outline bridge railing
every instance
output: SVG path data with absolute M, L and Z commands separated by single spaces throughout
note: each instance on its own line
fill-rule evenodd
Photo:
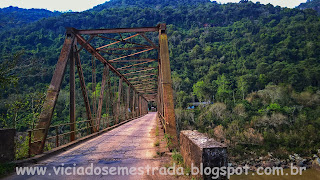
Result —
M 160 121 L 161 122 L 163 127 L 165 130 L 166 132 L 166 121 L 162 114 L 160 113 L 162 112 L 158 112 L 158 116 Z
M 75 138 L 78 139 L 94 133 L 93 129 L 97 129 L 97 131 L 103 130 L 112 126 L 117 125 L 115 116 L 111 116 L 109 117 L 101 118 L 99 124 L 97 123 L 93 125 L 89 124 L 92 122 L 98 122 L 98 119 L 91 120 L 87 120 L 77 121 L 73 123 L 66 123 L 55 125 L 50 126 L 48 132 L 48 134 L 45 140 L 46 145 L 44 150 L 49 150 L 71 142 L 71 140 L 70 136 L 73 132 L 75 134 Z M 29 147 L 29 151 L 28 154 L 30 158 L 32 155 L 30 149 L 31 145 L 37 143 L 41 143 L 43 139 L 39 140 L 34 140 L 33 136 L 36 131 L 43 131 L 46 129 L 44 128 L 37 128 L 39 129 L 34 129 L 28 130 Z M 129 119 L 124 119 L 121 121 L 119 121 L 119 123 L 132 119 L 138 118 L 137 114 L 130 113 L 132 114 L 129 115 Z M 72 125 L 77 128 L 73 131 L 71 131 L 70 128 Z

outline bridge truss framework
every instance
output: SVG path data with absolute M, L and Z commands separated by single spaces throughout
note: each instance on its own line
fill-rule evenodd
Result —
M 160 24 L 155 27 L 128 28 L 108 29 L 80 30 L 73 28 L 67 28 L 65 40 L 44 102 L 42 110 L 39 117 L 39 121 L 35 128 L 29 131 L 29 155 L 44 153 L 46 142 L 51 139 L 55 140 L 56 148 L 61 144 L 61 137 L 67 135 L 69 138 L 69 142 L 76 140 L 81 130 L 85 129 L 90 134 L 100 130 L 119 123 L 123 120 L 133 119 L 139 117 L 148 113 L 148 103 L 153 101 L 157 103 L 158 118 L 160 119 L 170 140 L 170 149 L 177 148 L 178 144 L 174 111 L 173 93 L 172 86 L 168 44 L 168 40 L 166 32 L 166 24 Z M 51 123 L 68 62 L 69 62 L 69 90 L 70 100 L 69 109 L 70 121 L 69 123 L 52 126 Z M 96 59 L 103 64 L 103 69 L 100 93 L 98 98 L 98 102 L 89 95 L 85 80 L 80 58 L 80 51 L 85 50 L 91 54 L 92 58 L 92 91 L 96 97 L 96 78 L 95 61 Z M 85 107 L 87 120 L 80 122 L 76 122 L 76 98 L 75 69 L 77 69 L 83 100 Z M 114 77 L 119 77 L 117 92 L 112 92 L 110 76 L 112 71 Z M 158 53 L 158 58 L 151 58 L 139 57 L 143 53 L 153 51 L 154 50 Z M 158 32 L 158 42 L 156 43 L 146 36 L 148 32 Z M 147 44 L 143 44 L 132 41 L 135 37 L 143 38 Z M 69 128 L 68 132 L 60 133 L 59 128 L 67 125 Z M 99 47 L 94 47 L 93 40 L 99 38 Z M 79 129 L 76 123 L 86 123 L 86 127 Z M 102 117 L 102 110 L 105 105 L 107 117 Z M 115 34 L 120 37 L 119 39 L 108 37 Z M 103 40 L 113 41 L 106 44 L 102 44 Z M 119 51 L 129 53 L 123 54 L 113 53 Z M 152 67 L 150 63 L 156 64 L 156 67 Z M 129 32 L 130 36 L 124 38 Z M 124 108 L 121 108 L 121 101 Z M 54 131 L 55 135 L 50 136 Z M 107 115 L 112 113 L 112 117 Z M 112 59 L 107 60 L 110 56 Z

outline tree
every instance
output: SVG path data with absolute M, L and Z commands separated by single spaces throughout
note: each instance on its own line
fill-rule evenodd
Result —
M 247 92 L 248 86 L 246 81 L 244 77 L 245 76 L 241 76 L 239 79 L 238 77 L 237 86 L 242 95 L 242 99 L 244 100 L 245 99 L 245 95 Z
M 222 76 L 218 76 L 218 79 L 216 81 L 217 87 L 218 85 L 216 96 L 221 102 L 225 102 L 228 97 L 229 97 L 231 92 L 232 92 L 230 88 L 230 82 L 229 82 L 224 74 L 220 75 Z

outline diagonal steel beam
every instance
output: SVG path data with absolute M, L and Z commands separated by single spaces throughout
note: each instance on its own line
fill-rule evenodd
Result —
M 121 69 L 117 68 L 117 70 L 122 71 L 137 70 L 135 71 L 141 70 L 154 69 L 158 69 L 154 67 L 130 67 L 132 68 Z
M 136 73 L 144 72 L 149 71 L 156 69 L 157 68 L 152 67 L 150 68 L 138 71 L 134 71 L 129 73 L 123 74 L 125 76 L 136 75 Z
M 137 77 L 129 78 L 127 79 L 129 80 L 140 79 L 144 77 L 154 76 L 158 74 L 149 74 L 147 75 Z
M 127 41 L 129 38 L 126 38 L 122 40 L 117 39 L 113 38 L 106 37 L 104 36 L 98 35 L 96 36 L 104 39 L 112 40 L 113 41 L 117 41 L 100 47 L 96 50 L 105 49 L 105 47 L 108 47 L 112 45 L 120 43 L 120 42 L 128 44 L 136 45 L 141 46 L 147 48 L 151 48 L 152 46 L 144 44 L 137 43 L 129 41 Z M 130 38 L 133 37 L 134 37 L 138 34 L 131 36 Z
M 132 68 L 130 67 L 138 66 L 152 62 L 154 61 L 145 61 L 147 62 L 138 63 L 131 65 L 126 66 L 119 68 L 116 69 L 119 70 L 123 70 L 127 68 Z
M 107 39 L 112 40 L 117 42 L 113 42 L 109 44 L 102 46 L 98 48 L 95 48 L 98 50 L 112 45 L 122 42 L 129 43 L 133 43 L 125 40 L 127 40 L 130 39 L 139 35 L 140 34 L 137 34 L 133 35 L 122 40 L 115 39 L 106 37 L 104 36 L 98 35 L 98 37 Z
M 142 82 L 146 81 L 150 81 L 151 83 L 152 80 L 156 80 L 152 82 L 155 82 L 159 80 L 156 78 L 147 78 L 139 81 L 131 81 L 131 83 Z
M 90 43 L 90 41 L 92 41 L 95 36 L 93 35 L 89 36 L 91 37 L 86 41 L 86 44 Z M 79 53 L 83 48 L 84 47 L 79 47 L 81 48 L 76 52 Z
M 144 49 L 151 48 L 148 46 L 144 46 L 146 47 L 134 47 L 120 48 L 106 48 L 98 49 L 101 51 L 109 51 L 124 50 L 131 50 Z
M 139 33 L 140 35 L 141 36 L 151 44 L 152 46 L 153 47 L 157 49 L 159 49 L 159 46 L 158 46 L 145 35 L 145 33 Z
M 132 59 L 130 60 L 124 60 L 114 61 L 111 63 L 123 63 L 138 62 L 148 62 L 159 61 L 156 59 Z
M 108 61 L 111 62 L 112 62 L 116 60 L 122 59 L 127 57 L 131 57 L 135 55 L 143 53 L 154 49 L 155 48 L 150 48 L 148 49 L 134 53 L 124 56 L 110 60 Z
M 86 41 L 84 39 L 81 35 L 77 34 L 75 34 L 76 38 L 77 38 L 77 42 L 82 46 L 90 53 L 93 55 L 100 61 L 104 64 L 108 65 L 111 71 L 113 71 L 117 76 L 122 77 L 125 82 L 134 89 L 135 89 L 131 83 L 113 66 L 100 54 L 96 51 L 94 47 L 91 46 L 91 44 L 85 44 Z

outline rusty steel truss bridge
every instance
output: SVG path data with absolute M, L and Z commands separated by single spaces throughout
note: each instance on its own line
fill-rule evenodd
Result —
M 155 27 L 128 28 L 108 29 L 81 30 L 73 28 L 67 28 L 64 43 L 40 114 L 38 123 L 33 129 L 29 131 L 29 155 L 41 154 L 48 149 L 47 147 L 58 147 L 94 133 L 104 130 L 112 129 L 112 127 L 147 114 L 152 104 L 157 105 L 158 117 L 162 123 L 166 132 L 171 140 L 170 149 L 174 148 L 178 146 L 174 108 L 173 95 L 170 66 L 168 45 L 168 41 L 165 24 L 160 24 Z M 52 125 L 52 121 L 65 73 L 69 71 L 69 99 L 70 97 L 69 109 L 70 121 L 63 124 Z M 76 93 L 80 88 L 85 109 L 85 120 L 76 120 Z M 87 64 L 91 63 L 92 67 L 92 81 L 90 85 L 86 85 L 85 79 L 90 77 L 84 77 L 83 61 Z M 101 65 L 102 72 L 100 72 L 101 82 L 101 86 L 99 94 L 96 88 L 97 78 L 97 65 Z M 77 69 L 79 85 L 76 85 L 76 73 L 75 69 Z M 79 56 L 85 53 L 89 54 L 84 58 Z M 91 87 L 93 93 L 89 94 L 89 87 Z M 111 76 L 115 82 L 111 84 Z M 102 112 L 105 112 L 105 116 L 102 116 Z M 152 35 L 151 39 L 148 34 Z

